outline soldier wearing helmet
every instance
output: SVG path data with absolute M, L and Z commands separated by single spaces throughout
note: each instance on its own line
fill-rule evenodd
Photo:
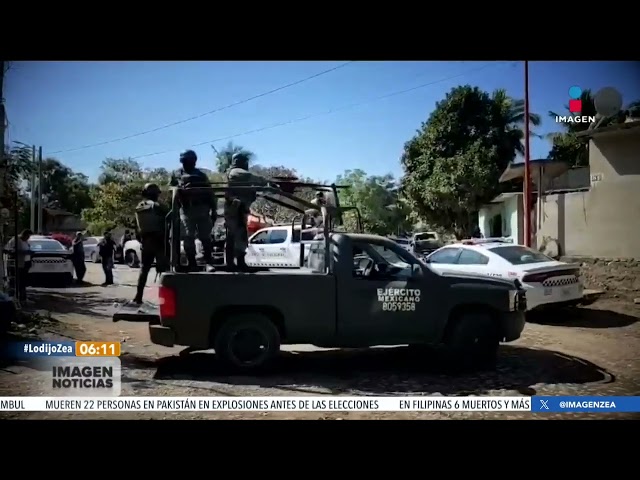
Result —
M 197 269 L 195 240 L 196 233 L 202 244 L 205 263 L 209 265 L 213 264 L 212 255 L 213 247 L 211 235 L 217 216 L 217 200 L 212 190 L 203 187 L 209 187 L 209 180 L 204 172 L 196 168 L 197 156 L 193 150 L 187 150 L 180 155 L 180 160 L 182 167 L 179 172 L 177 182 L 172 183 L 180 188 L 178 198 L 180 205 L 180 215 L 185 251 L 188 263 L 188 268 L 193 271 Z
M 256 192 L 249 189 L 233 189 L 234 185 L 253 186 L 264 186 L 269 183 L 266 178 L 249 172 L 249 155 L 240 152 L 233 155 L 231 165 L 227 173 L 229 190 L 225 196 L 224 213 L 227 232 L 225 248 L 227 266 L 236 267 L 242 270 L 246 270 L 245 256 L 248 243 L 247 223 L 251 205 L 256 199 Z
M 165 233 L 167 209 L 158 202 L 161 191 L 157 184 L 147 183 L 142 190 L 143 200 L 136 206 L 135 213 L 141 248 L 141 267 L 138 280 L 136 295 L 134 299 L 134 303 L 141 304 L 149 272 L 154 261 L 156 265 L 156 272 L 161 273 L 168 269 L 167 250 L 167 245 Z

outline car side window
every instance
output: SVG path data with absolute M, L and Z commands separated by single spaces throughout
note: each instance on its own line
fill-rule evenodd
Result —
M 439 264 L 455 264 L 460 252 L 460 248 L 445 248 L 433 254 L 429 258 L 429 262 Z
M 267 231 L 263 231 L 258 233 L 251 239 L 250 243 L 255 244 L 264 244 L 268 243 L 268 236 L 269 232 Z
M 489 262 L 489 258 L 482 254 L 478 252 L 471 250 L 463 249 L 457 261 L 457 264 L 462 265 L 487 265 Z
M 269 237 L 269 242 L 267 243 L 274 244 L 280 244 L 285 242 L 288 236 L 288 231 L 285 229 L 275 229 L 273 230 L 272 230 Z

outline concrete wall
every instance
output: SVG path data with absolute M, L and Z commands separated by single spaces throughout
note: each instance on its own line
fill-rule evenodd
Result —
M 539 245 L 551 239 L 558 242 L 562 255 L 576 256 L 626 258 L 640 258 L 640 129 L 639 128 L 602 134 L 592 139 L 589 144 L 590 174 L 596 178 L 588 191 L 544 196 L 542 203 L 542 223 L 537 233 L 537 241 Z
M 560 190 L 586 188 L 590 186 L 590 168 L 588 167 L 580 167 L 571 169 L 561 175 L 546 182 L 544 188 L 546 190 Z

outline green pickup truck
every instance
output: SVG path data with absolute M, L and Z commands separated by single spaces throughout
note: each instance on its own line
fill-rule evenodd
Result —
M 310 241 L 310 253 L 299 269 L 261 269 L 251 273 L 227 271 L 223 267 L 214 272 L 166 273 L 160 278 L 159 308 L 155 310 L 119 311 L 113 317 L 114 321 L 148 321 L 151 342 L 168 347 L 185 346 L 192 350 L 214 349 L 219 360 L 233 371 L 255 371 L 268 366 L 284 344 L 308 344 L 330 348 L 409 344 L 414 345 L 444 345 L 453 360 L 469 367 L 487 367 L 494 362 L 500 342 L 510 342 L 519 338 L 525 324 L 526 299 L 524 290 L 516 283 L 508 280 L 438 273 L 389 238 L 372 235 L 332 232 L 326 224 L 324 238 Z M 314 206 L 302 204 L 300 211 Z

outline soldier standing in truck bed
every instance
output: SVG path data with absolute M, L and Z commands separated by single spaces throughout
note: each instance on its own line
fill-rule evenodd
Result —
M 197 270 L 195 238 L 197 234 L 202 244 L 205 263 L 213 265 L 212 254 L 213 248 L 211 234 L 217 215 L 217 200 L 212 190 L 208 188 L 201 188 L 211 186 L 207 177 L 200 169 L 196 168 L 197 156 L 193 150 L 187 150 L 180 155 L 180 161 L 183 166 L 179 172 L 177 182 L 172 181 L 172 185 L 176 185 L 181 188 L 178 199 L 180 204 L 180 216 L 184 238 L 184 248 L 188 263 L 189 270 Z
M 249 157 L 243 153 L 235 153 L 232 158 L 231 166 L 227 173 L 229 190 L 225 196 L 224 213 L 227 232 L 225 250 L 227 257 L 226 261 L 228 266 L 243 270 L 247 269 L 245 258 L 248 241 L 247 223 L 251 205 L 256 199 L 256 192 L 248 188 L 234 190 L 233 186 L 239 184 L 245 186 L 264 186 L 270 184 L 266 178 L 248 171 Z

